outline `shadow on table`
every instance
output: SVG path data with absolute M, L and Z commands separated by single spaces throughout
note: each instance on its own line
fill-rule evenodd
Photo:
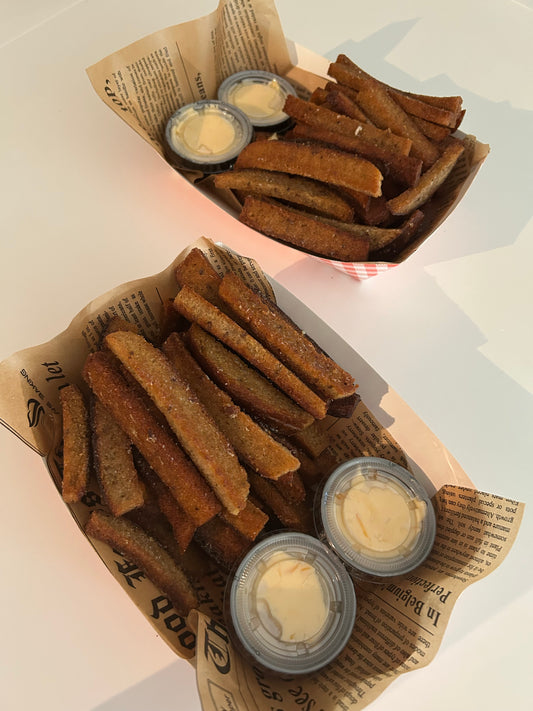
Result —
M 195 711 L 201 711 L 201 706 L 196 686 L 195 671 L 186 661 L 178 659 L 176 662 L 131 687 L 100 705 L 94 707 L 92 711 L 150 711 L 176 711 L 180 710 Z

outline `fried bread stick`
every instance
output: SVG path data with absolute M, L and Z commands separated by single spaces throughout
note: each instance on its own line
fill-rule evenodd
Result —
M 143 481 L 153 495 L 155 504 L 171 526 L 174 538 L 177 544 L 180 555 L 186 551 L 193 537 L 197 527 L 195 523 L 182 508 L 175 499 L 167 485 L 163 482 L 151 468 L 143 457 L 137 453 L 135 460 L 136 467 Z
M 356 153 L 368 160 L 377 164 L 384 176 L 389 176 L 396 181 L 409 186 L 415 185 L 420 178 L 422 167 L 422 161 L 412 156 L 395 153 L 362 139 L 360 135 L 348 135 L 320 126 L 313 126 L 302 123 L 294 126 L 288 135 L 292 139 L 307 141 L 315 141 L 335 146 L 347 152 Z
M 424 167 L 429 167 L 436 161 L 440 154 L 439 149 L 421 131 L 399 104 L 392 99 L 385 89 L 378 85 L 374 85 L 359 91 L 357 99 L 358 104 L 378 128 L 384 129 L 388 128 L 396 134 L 410 139 L 412 143 L 410 153 L 413 156 L 422 160 Z
M 221 503 L 232 513 L 236 514 L 245 506 L 249 489 L 246 472 L 240 464 L 233 448 L 200 401 L 189 383 L 181 377 L 163 352 L 153 346 L 141 336 L 126 331 L 109 334 L 106 338 L 106 344 L 123 365 L 146 391 L 166 418 L 183 448 L 209 483 Z
M 192 322 L 196 323 L 209 332 L 241 356 L 266 376 L 278 387 L 314 417 L 320 419 L 325 416 L 328 404 L 307 386 L 291 371 L 278 360 L 275 356 L 235 322 L 188 287 L 184 286 L 178 293 L 174 302 L 176 309 Z
M 215 185 L 220 188 L 238 190 L 245 194 L 265 195 L 305 207 L 315 212 L 347 221 L 352 220 L 354 212 L 353 207 L 334 190 L 324 184 L 310 179 L 275 171 L 255 169 L 235 169 L 215 176 Z
M 193 248 L 181 262 L 176 266 L 175 273 L 176 280 L 180 287 L 187 285 L 192 288 L 204 298 L 219 307 L 221 307 L 221 303 L 218 295 L 218 288 L 221 278 L 212 266 L 207 258 L 201 250 L 197 248 Z
M 88 409 L 82 391 L 75 385 L 71 384 L 63 388 L 60 392 L 60 400 L 62 409 L 63 427 L 63 463 L 62 498 L 67 503 L 74 503 L 79 502 L 85 493 L 87 488 L 91 465 L 89 415 Z
M 124 517 L 114 517 L 102 511 L 92 511 L 85 529 L 86 534 L 91 537 L 104 542 L 118 551 L 145 573 L 150 580 L 169 598 L 179 614 L 186 616 L 197 605 L 197 597 L 186 575 L 164 548 L 141 528 Z
M 246 553 L 252 547 L 252 542 L 240 533 L 231 525 L 224 520 L 220 516 L 216 516 L 197 530 L 195 534 L 195 539 L 202 549 L 225 570 L 229 571 L 235 564 L 239 562 Z
M 265 526 L 269 519 L 268 515 L 248 499 L 245 508 L 236 515 L 229 514 L 226 509 L 220 513 L 220 517 L 246 538 L 252 541 L 256 539 Z
M 255 474 L 250 472 L 249 476 L 252 489 L 255 494 L 265 505 L 279 520 L 286 527 L 298 531 L 306 533 L 310 533 L 313 528 L 312 514 L 310 509 L 306 502 L 297 503 L 289 500 L 278 490 L 275 483 L 265 479 Z
M 237 274 L 229 273 L 222 278 L 219 287 L 219 296 L 240 322 L 244 322 L 252 334 L 315 391 L 328 400 L 334 400 L 352 395 L 356 390 L 353 377 L 341 367 L 330 357 L 308 336 L 273 302 L 248 287 Z
M 131 440 L 157 474 L 171 490 L 177 501 L 197 525 L 201 525 L 221 511 L 221 506 L 210 487 L 168 432 L 147 409 L 143 401 L 127 383 L 116 366 L 111 354 L 100 351 L 89 355 L 84 365 L 83 376 L 89 386 L 96 396 L 110 411 Z
M 433 166 L 424 173 L 417 186 L 408 189 L 394 198 L 388 201 L 387 204 L 392 214 L 397 215 L 403 215 L 411 213 L 426 202 L 444 182 L 456 164 L 459 158 L 464 151 L 464 147 L 460 141 L 455 140 L 445 148 L 439 160 L 434 163 Z
M 251 142 L 240 153 L 235 164 L 238 169 L 251 168 L 284 172 L 317 180 L 332 185 L 356 190 L 372 196 L 379 196 L 381 192 L 382 175 L 374 164 L 358 156 L 336 149 L 313 144 L 306 144 L 279 140 Z
M 97 398 L 93 398 L 91 403 L 90 414 L 95 470 L 105 502 L 113 515 L 119 516 L 143 505 L 144 501 L 144 494 L 134 462 L 131 442 L 116 420 L 109 411 Z
M 207 374 L 239 404 L 246 411 L 276 429 L 288 434 L 305 429 L 315 421 L 313 417 L 278 389 L 262 375 L 210 334 L 196 324 L 192 324 L 186 335 L 187 343 L 195 357 Z
M 228 438 L 241 460 L 252 469 L 267 478 L 276 479 L 297 468 L 299 463 L 289 450 L 273 438 L 234 403 L 229 394 L 217 386 L 202 369 L 182 340 L 177 333 L 170 335 L 161 348 L 180 374 L 186 375 L 193 389 L 217 425 Z
M 264 199 L 247 196 L 239 217 L 241 222 L 266 235 L 324 258 L 349 262 L 364 262 L 368 256 L 368 241 L 365 237 L 355 236 L 350 232 L 327 223 L 325 219 Z
M 322 105 L 313 104 L 293 96 L 288 96 L 284 105 L 284 111 L 291 116 L 294 120 L 314 127 L 321 128 L 340 133 L 347 136 L 357 136 L 361 139 L 374 144 L 392 153 L 408 155 L 411 148 L 411 140 L 407 138 L 379 128 L 368 122 L 363 122 L 335 112 Z

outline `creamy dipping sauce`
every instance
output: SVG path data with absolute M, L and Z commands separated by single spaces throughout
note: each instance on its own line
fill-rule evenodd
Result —
M 265 562 L 266 568 L 259 578 L 255 592 L 258 616 L 263 625 L 277 638 L 285 642 L 302 642 L 310 639 L 321 630 L 328 616 L 328 612 L 319 575 L 313 566 L 284 552 L 279 552 L 271 555 Z
M 268 118 L 274 123 L 282 121 L 288 116 L 282 111 L 285 101 L 285 95 L 276 79 L 266 83 L 257 83 L 253 81 L 245 81 L 234 86 L 228 93 L 228 101 L 236 106 L 249 116 L 251 120 Z
M 367 555 L 382 557 L 404 553 L 412 547 L 413 542 L 420 532 L 426 509 L 425 503 L 417 498 L 413 498 L 405 488 L 395 482 L 369 478 L 361 475 L 353 479 L 349 488 L 342 493 L 337 494 L 336 501 L 338 523 L 344 535 L 357 550 L 364 550 Z
M 188 118 L 172 127 L 171 134 L 175 146 L 181 143 L 187 147 L 191 153 L 213 156 L 218 156 L 227 152 L 235 141 L 236 137 L 234 122 L 228 117 L 218 111 L 206 111 L 194 113 Z

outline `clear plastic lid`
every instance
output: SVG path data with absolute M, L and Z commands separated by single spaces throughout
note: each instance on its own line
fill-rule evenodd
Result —
M 294 88 L 287 80 L 275 74 L 266 71 L 246 70 L 232 75 L 222 82 L 218 90 L 218 97 L 221 101 L 235 105 L 247 115 L 255 128 L 274 128 L 287 121 L 289 117 L 283 110 L 286 98 L 289 94 L 296 95 Z
M 167 123 L 165 137 L 173 158 L 177 159 L 178 164 L 185 168 L 200 169 L 206 172 L 215 172 L 228 169 L 241 151 L 253 139 L 253 127 L 245 114 L 236 107 L 217 100 L 202 100 L 182 107 L 173 114 Z
M 347 461 L 336 469 L 327 480 L 321 491 L 317 509 L 320 517 L 321 533 L 334 552 L 343 560 L 354 576 L 385 578 L 406 573 L 420 565 L 431 552 L 436 532 L 435 512 L 425 489 L 409 471 L 388 460 L 372 457 L 364 457 Z
M 296 532 L 283 531 L 266 537 L 252 548 L 241 562 L 229 584 L 229 610 L 234 633 L 245 651 L 261 665 L 271 670 L 288 674 L 301 674 L 315 671 L 332 661 L 343 649 L 352 633 L 356 610 L 356 598 L 352 581 L 345 568 L 326 546 L 314 537 Z

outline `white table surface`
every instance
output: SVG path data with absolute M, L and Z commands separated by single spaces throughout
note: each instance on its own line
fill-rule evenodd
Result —
M 128 2 L 49 0 L 3 3 L 0 30 L 1 144 L 0 361 L 19 349 L 46 341 L 67 326 L 72 316 L 94 297 L 127 280 L 159 271 L 188 243 L 205 234 L 257 259 L 266 271 L 308 305 L 366 359 L 440 438 L 480 489 L 533 504 L 531 453 L 533 422 L 533 258 L 531 209 L 532 117 L 531 47 L 533 24 L 531 0 L 450 0 L 440 3 L 415 0 L 277 2 L 286 37 L 332 60 L 340 50 L 385 81 L 428 93 L 461 93 L 468 111 L 462 129 L 491 144 L 492 152 L 465 198 L 445 224 L 403 266 L 361 284 L 308 257 L 281 255 L 275 246 L 211 204 L 174 172 L 98 99 L 85 74 L 85 67 L 145 34 L 213 11 L 217 0 Z M 0 708 L 10 711 L 163 711 L 200 709 L 193 668 L 175 657 L 128 600 L 81 535 L 36 455 L 3 428 L 0 432 L 0 546 L 1 594 Z M 501 568 L 466 590 L 457 604 L 437 658 L 428 667 L 400 678 L 370 707 L 376 711 L 391 709 L 519 711 L 530 707 L 532 609 L 531 514 L 528 508 L 517 542 Z

